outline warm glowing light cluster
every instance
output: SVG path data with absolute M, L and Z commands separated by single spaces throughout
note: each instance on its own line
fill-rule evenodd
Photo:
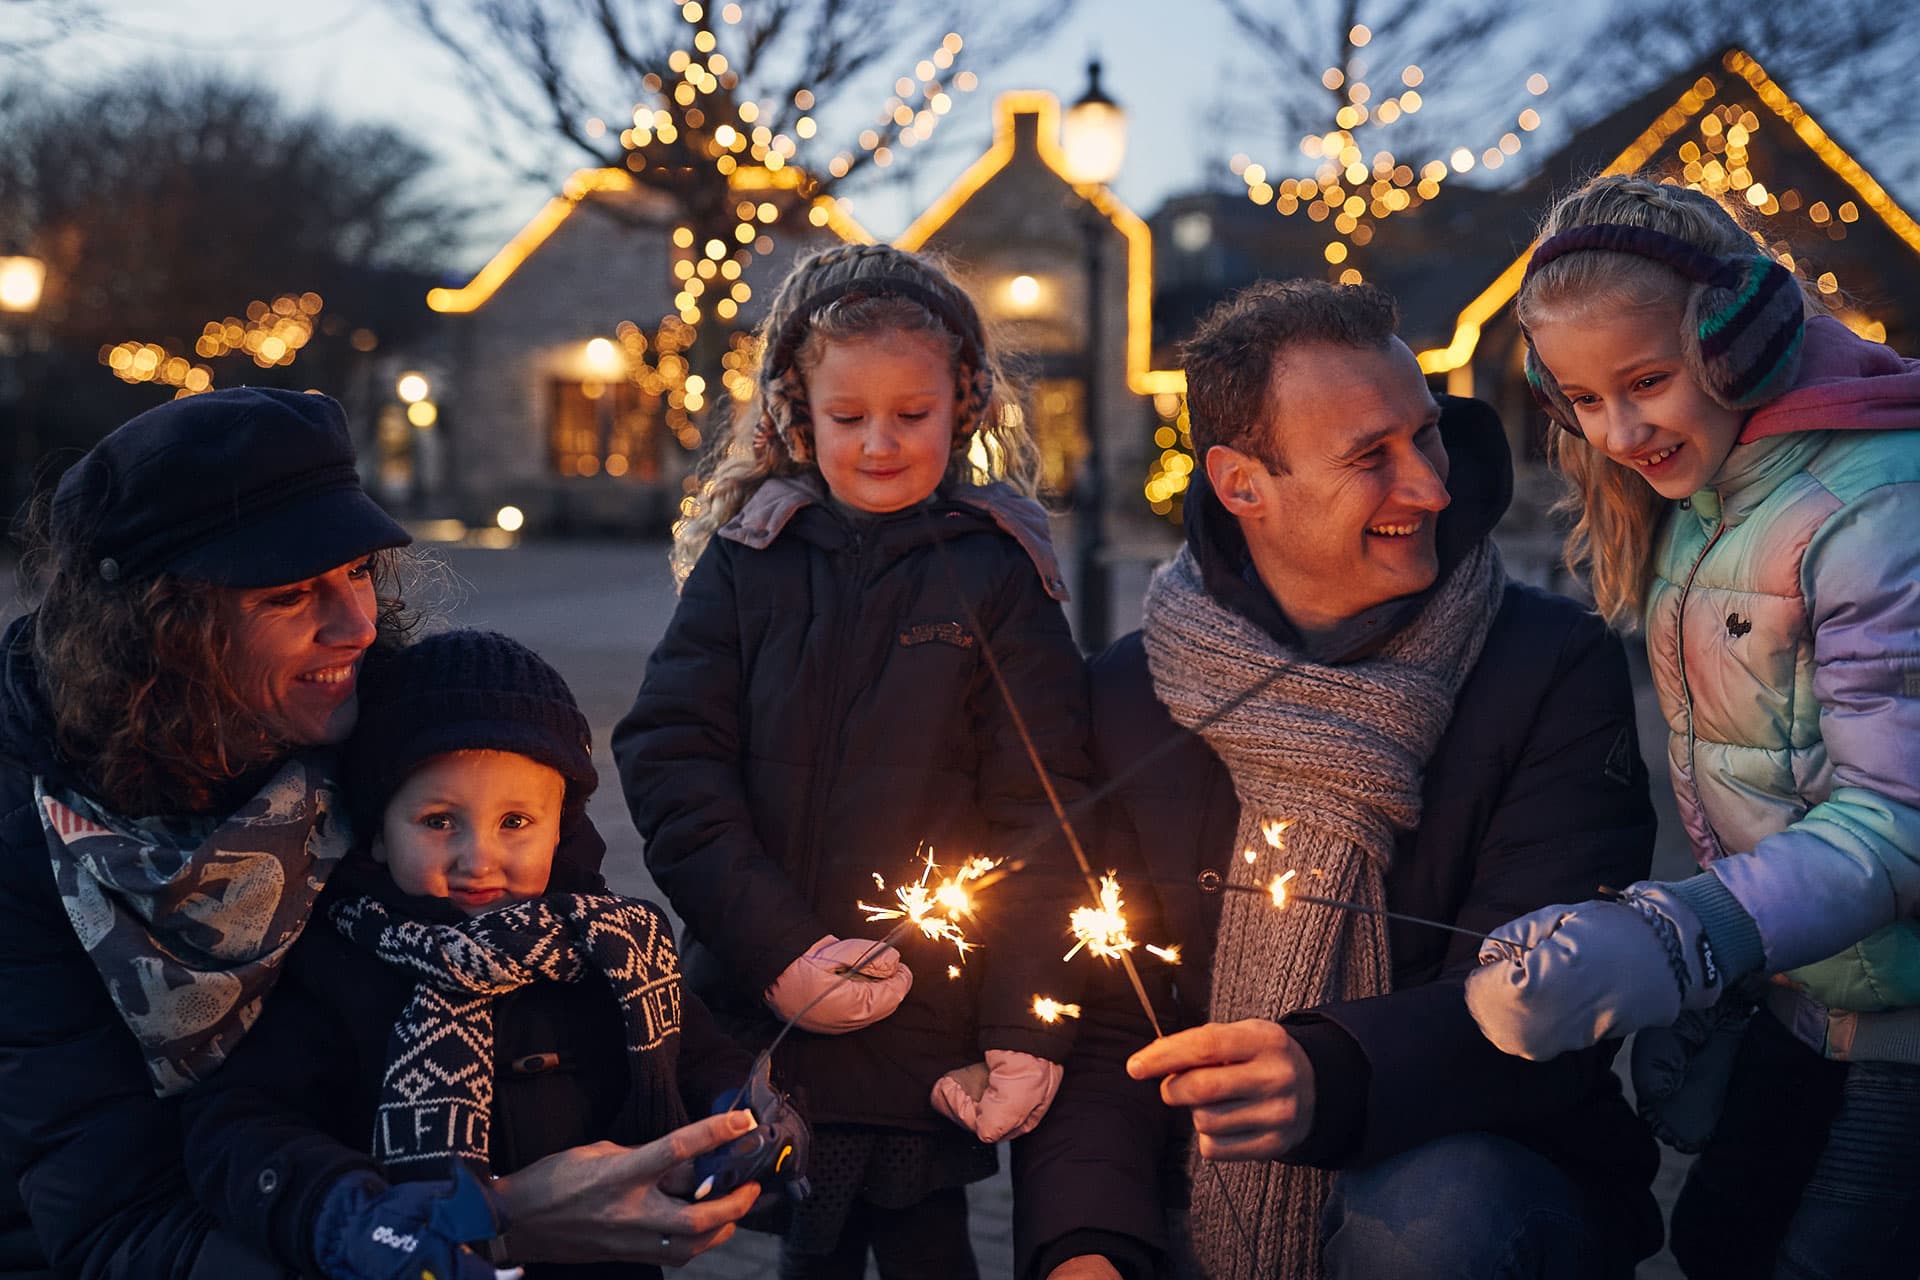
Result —
M 1297 872 L 1291 868 L 1273 878 L 1268 887 L 1268 892 L 1275 906 L 1282 909 L 1288 905 L 1287 888 L 1288 883 L 1296 877 Z
M 861 132 L 857 141 L 858 151 L 843 151 L 828 162 L 827 171 L 835 178 L 844 177 L 864 155 L 877 167 L 888 167 L 896 157 L 895 146 L 908 149 L 930 138 L 940 119 L 953 110 L 955 95 L 976 89 L 979 81 L 972 71 L 952 69 L 965 43 L 959 33 L 949 32 L 930 56 L 917 62 L 912 74 L 899 77 L 892 86 L 894 93 L 885 100 L 874 124 Z
M 1190 485 L 1195 464 L 1190 422 L 1185 395 L 1163 391 L 1156 395 L 1153 402 L 1158 420 L 1153 441 L 1160 451 L 1151 464 L 1144 489 L 1144 495 L 1155 514 L 1181 519 L 1184 495 Z
M 953 944 L 962 961 L 974 945 L 966 939 L 962 924 L 974 915 L 973 892 L 997 879 L 1002 860 L 984 857 L 969 858 L 953 875 L 935 879 L 940 870 L 932 849 L 926 851 L 919 880 L 896 888 L 894 905 L 858 904 L 869 922 L 893 920 L 909 922 L 929 939 Z M 876 872 L 873 877 L 878 889 L 886 891 L 885 880 Z
M 1035 995 L 1033 1005 L 1033 1013 L 1042 1021 L 1050 1024 L 1058 1022 L 1061 1017 L 1080 1018 L 1082 1014 L 1081 1006 L 1074 1003 L 1064 1003 L 1043 995 Z
M 1288 217 L 1303 213 L 1314 223 L 1329 223 L 1332 236 L 1322 248 L 1330 276 L 1344 283 L 1361 283 L 1363 272 L 1349 263 L 1354 249 L 1369 245 L 1380 221 L 1436 198 L 1449 175 L 1467 173 L 1478 167 L 1497 169 L 1522 148 L 1521 134 L 1537 129 L 1543 121 L 1532 106 L 1518 112 L 1512 128 L 1481 150 L 1456 145 L 1445 159 L 1432 157 L 1419 164 L 1400 158 L 1388 147 L 1368 148 L 1376 135 L 1423 108 L 1424 71 L 1415 64 L 1402 68 L 1397 85 L 1383 92 L 1365 80 L 1366 62 L 1354 55 L 1344 67 L 1329 67 L 1320 81 L 1339 101 L 1328 130 L 1300 138 L 1300 155 L 1315 164 L 1311 175 L 1280 177 L 1243 154 L 1233 157 L 1232 170 L 1246 184 L 1248 199 Z M 1527 92 L 1537 97 L 1547 92 L 1547 78 L 1536 73 L 1526 81 Z M 1366 27 L 1356 26 L 1348 36 L 1356 52 L 1372 39 Z
M 237 352 L 247 354 L 260 369 L 290 365 L 312 338 L 315 320 L 324 305 L 319 294 L 308 292 L 299 295 L 283 294 L 270 303 L 256 300 L 248 305 L 245 319 L 230 316 L 221 321 L 208 321 L 194 345 L 194 354 L 204 359 L 217 359 Z M 101 346 L 97 359 L 118 378 L 129 383 L 154 383 L 177 388 L 176 398 L 212 389 L 213 370 L 159 344 L 128 341 Z

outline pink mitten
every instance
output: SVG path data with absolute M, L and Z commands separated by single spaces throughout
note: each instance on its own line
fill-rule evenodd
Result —
M 763 995 L 763 999 L 782 1018 L 793 1018 L 798 1012 L 797 1026 L 820 1034 L 842 1034 L 875 1023 L 893 1013 L 912 986 L 912 973 L 892 947 L 879 948 L 851 978 L 844 971 L 876 946 L 873 941 L 825 935 L 787 967 Z
M 951 1072 L 936 1081 L 930 1100 L 936 1109 L 957 1124 L 974 1132 L 982 1142 L 991 1143 L 1024 1135 L 1040 1123 L 1059 1088 L 1063 1073 L 1062 1066 L 1032 1055 L 1012 1050 L 988 1050 L 985 1054 L 987 1077 L 984 1092 L 976 1096 L 969 1084 L 977 1088 L 978 1064 Z

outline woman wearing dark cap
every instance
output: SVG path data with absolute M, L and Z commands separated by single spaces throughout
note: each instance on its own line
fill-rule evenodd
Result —
M 241 387 L 170 402 L 125 423 L 76 463 L 29 524 L 38 607 L 0 636 L 0 1085 L 0 1275 L 52 1272 L 93 1278 L 243 1280 L 285 1273 L 228 1236 L 192 1203 L 182 1171 L 178 1099 L 217 1068 L 252 1024 L 350 835 L 330 775 L 331 751 L 355 726 L 359 663 L 371 645 L 400 642 L 408 619 L 392 588 L 397 549 L 410 539 L 361 489 L 342 410 L 325 396 Z M 632 1152 L 566 1151 L 495 1185 L 520 1241 L 611 1255 L 718 1228 L 713 1207 L 671 1203 L 651 1188 L 669 1165 L 739 1135 L 719 1116 Z

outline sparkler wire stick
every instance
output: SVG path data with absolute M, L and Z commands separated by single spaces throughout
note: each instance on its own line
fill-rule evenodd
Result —
M 1348 911 L 1372 915 L 1449 932 L 1483 941 L 1494 941 L 1498 946 L 1516 948 L 1523 951 L 1532 949 L 1529 944 L 1494 938 L 1488 934 L 1432 919 L 1364 904 L 1295 891 L 1289 888 L 1285 890 L 1285 897 L 1290 901 L 1302 901 Z M 1215 889 L 1231 892 L 1254 894 L 1264 897 L 1275 897 L 1272 888 L 1223 883 Z
M 971 633 L 978 639 L 985 662 L 1006 706 L 1029 760 L 1094 901 L 1100 902 L 1100 893 L 1094 872 L 1035 744 L 985 630 L 961 587 L 949 554 L 923 504 L 919 514 L 929 530 L 944 575 Z M 1216 1162 L 1202 1160 L 1215 1179 L 1222 1201 L 1227 1207 L 1250 1262 L 1258 1257 L 1258 1249 Z M 1165 1035 L 1130 955 L 1123 950 L 1117 956 L 1157 1038 Z M 1264 690 L 1288 668 L 1281 667 L 1212 712 L 1207 723 L 1219 718 Z M 1173 738 L 1137 760 L 1102 789 L 1087 796 L 1082 803 L 1089 806 L 1114 786 L 1178 740 Z

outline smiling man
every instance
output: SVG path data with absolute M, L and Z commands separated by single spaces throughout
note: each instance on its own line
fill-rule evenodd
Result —
M 1296 281 L 1258 284 L 1215 309 L 1184 349 L 1199 476 L 1186 506 L 1187 544 L 1149 588 L 1143 627 L 1093 664 L 1096 759 L 1119 785 L 1102 817 L 1100 858 L 1120 872 L 1136 939 L 1182 945 L 1181 966 L 1140 961 L 1165 1035 L 1155 1038 L 1121 977 L 1086 1005 L 1078 1047 L 1049 1118 L 1015 1149 L 1020 1274 L 1032 1280 L 1142 1280 L 1149 1276 L 1624 1276 L 1660 1243 L 1652 1144 L 1622 1097 L 1604 1048 L 1536 1065 L 1498 1054 L 1479 1035 L 1462 998 L 1477 941 L 1377 914 L 1391 909 L 1485 932 L 1523 908 L 1590 896 L 1595 885 L 1630 883 L 1648 868 L 1653 827 L 1622 646 L 1592 612 L 1507 579 L 1490 537 L 1511 496 L 1511 465 L 1499 420 L 1479 401 L 1433 397 L 1382 290 Z M 1267 886 L 1289 870 L 1294 900 L 1278 910 Z

